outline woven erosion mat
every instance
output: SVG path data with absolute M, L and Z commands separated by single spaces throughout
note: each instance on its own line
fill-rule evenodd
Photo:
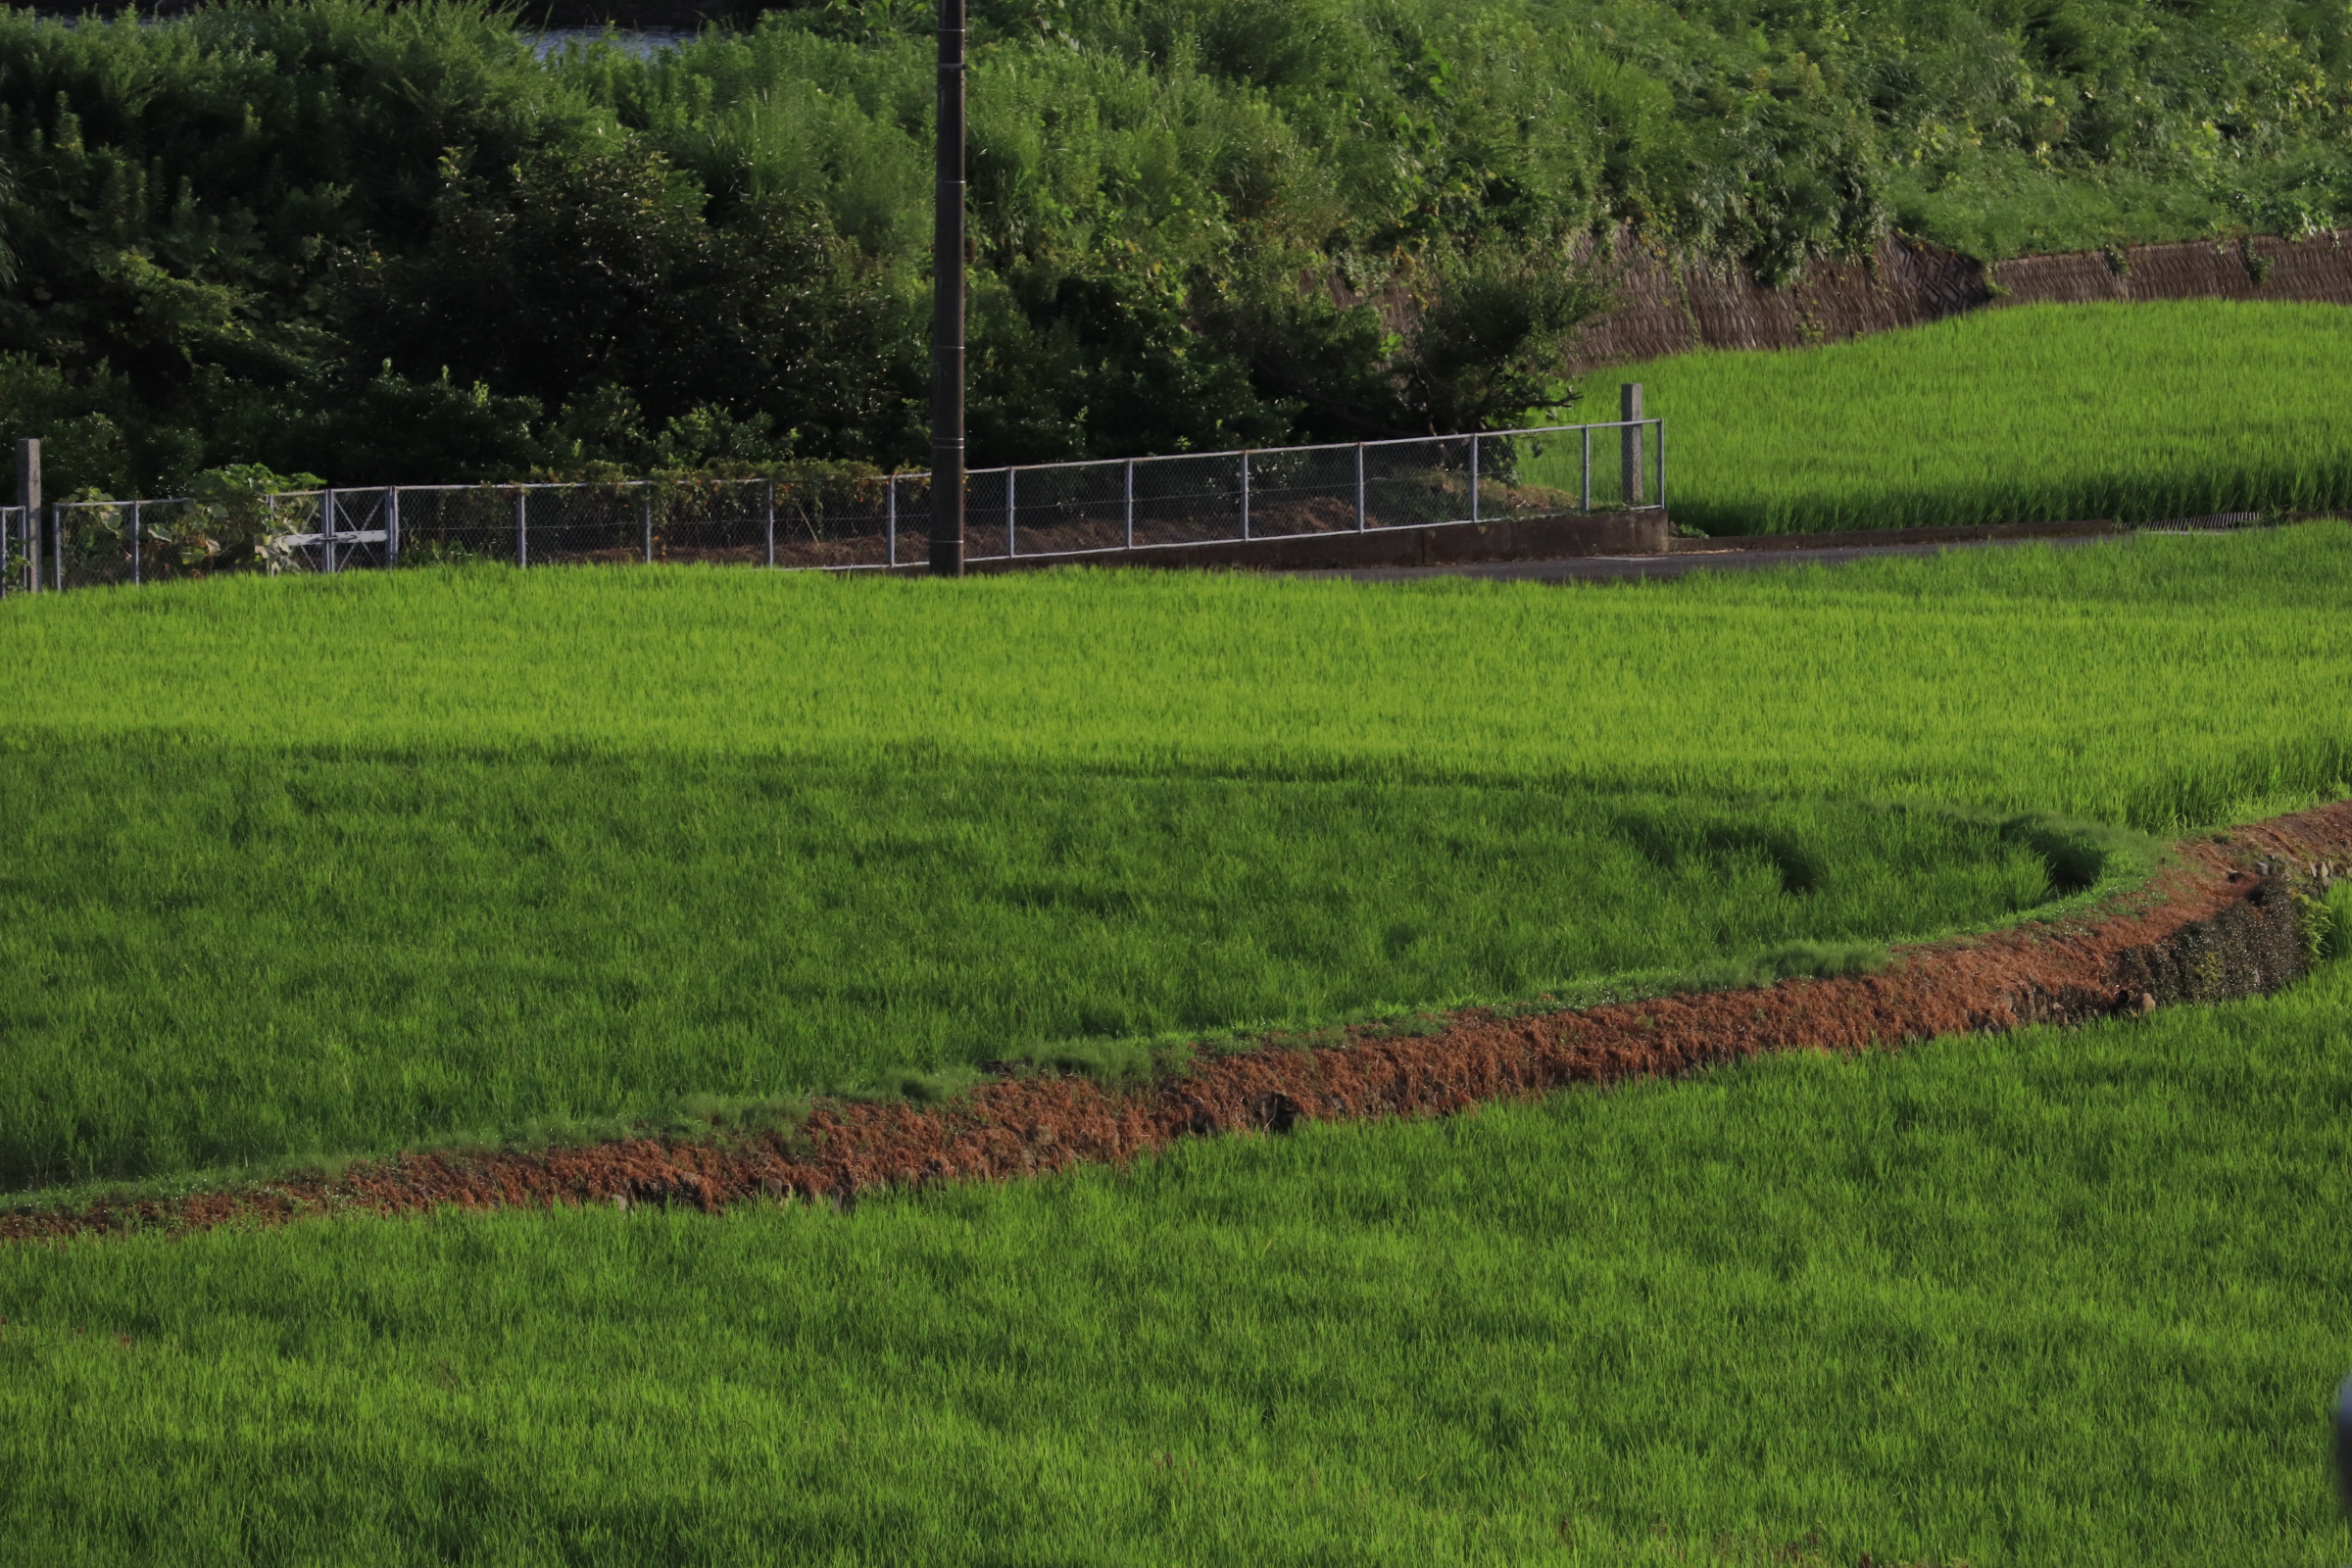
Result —
M 1466 1010 L 1414 1038 L 1336 1031 L 1329 1045 L 1273 1044 L 1200 1059 L 1185 1073 L 1127 1090 L 1067 1076 L 997 1076 L 950 1104 L 821 1102 L 794 1133 L 703 1143 L 649 1139 L 529 1151 L 420 1152 L 352 1165 L 344 1172 L 167 1200 L 120 1200 L 0 1214 L 0 1240 L 33 1240 L 141 1228 L 200 1228 L 234 1219 L 272 1221 L 313 1214 L 570 1203 L 689 1203 L 709 1210 L 746 1200 L 798 1198 L 851 1207 L 864 1191 L 952 1180 L 995 1180 L 1093 1162 L 1119 1163 L 1182 1138 L 1250 1130 L 1286 1132 L 1299 1122 L 1446 1114 L 1488 1101 L 1690 1071 L 1770 1052 L 1805 1049 L 1858 1052 L 1944 1034 L 2002 1031 L 2268 993 L 2300 979 L 2308 966 L 2301 903 L 2352 868 L 2352 803 L 2341 803 L 2176 846 L 2172 861 L 2147 888 L 2069 923 L 2034 922 L 1979 938 L 1900 948 L 1885 973 L 1666 998 L 1524 1017 Z

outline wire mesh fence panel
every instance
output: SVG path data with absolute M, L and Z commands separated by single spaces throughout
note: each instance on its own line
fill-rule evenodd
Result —
M 1481 520 L 1504 520 L 1572 514 L 1583 510 L 1582 463 L 1583 433 L 1574 429 L 1564 431 L 1481 436 L 1478 445 L 1478 515 Z
M 22 507 L 0 507 L 0 596 L 24 592 L 31 588 L 30 565 L 25 535 L 25 509 Z
M 1356 505 L 1357 448 L 1352 446 L 1265 450 L 1249 453 L 1249 533 L 1251 538 L 1287 537 L 1355 530 L 1358 525 Z
M 888 565 L 895 536 L 902 561 L 906 560 L 907 495 L 919 488 L 921 498 L 912 527 L 918 537 L 928 529 L 928 486 L 911 486 L 906 476 L 831 474 L 794 477 L 774 482 L 775 537 L 774 564 L 780 566 L 838 568 Z M 911 559 L 925 559 L 919 547 Z
M 1016 470 L 1014 494 L 1015 536 L 1020 555 L 1073 554 L 1124 548 L 1128 544 L 1129 477 L 1134 469 L 1125 462 L 1054 465 Z
M 394 494 L 400 539 L 396 564 L 405 566 L 480 562 L 514 563 L 516 559 L 515 486 L 402 486 Z
M 51 509 L 49 578 L 42 586 L 59 589 L 132 583 L 134 576 L 132 517 L 135 504 L 126 502 L 56 503 Z
M 1365 449 L 1365 504 L 1367 528 L 1418 526 L 1464 521 L 1471 517 L 1470 475 L 1471 443 L 1468 437 L 1435 437 L 1368 444 Z
M 932 523 L 932 490 L 929 474 L 897 474 L 884 481 L 884 564 L 899 566 L 924 564 L 929 558 L 929 536 Z
M 217 569 L 252 569 L 273 572 L 319 573 L 330 569 L 323 540 L 329 500 L 327 492 L 281 492 L 262 497 L 257 516 L 248 518 L 249 507 L 235 502 L 212 508 L 221 521 L 224 542 L 246 530 L 236 525 L 250 521 L 259 523 L 249 546 L 225 548 Z
M 639 564 L 647 561 L 647 487 L 641 483 L 522 485 L 508 491 L 511 526 L 519 529 L 519 545 L 510 552 L 525 565 Z M 413 547 L 404 495 L 402 557 L 405 564 Z
M 1139 547 L 1167 546 L 1244 538 L 1243 470 L 1239 453 L 1142 459 L 1135 461 L 1135 544 Z
M 1007 515 L 1008 497 L 1017 500 L 1019 470 L 1004 468 L 966 471 L 964 514 L 965 560 L 999 559 L 1014 553 L 1015 534 Z
M 659 481 L 648 491 L 653 526 L 653 560 L 666 563 L 722 565 L 763 565 L 768 564 L 773 522 L 767 509 L 772 486 L 763 480 Z
M 1589 433 L 1592 456 L 1590 468 L 1591 510 L 1601 511 L 1659 506 L 1660 469 L 1663 454 L 1660 420 L 1648 420 L 1592 427 Z
M 252 523 L 235 532 L 212 509 L 184 497 L 140 501 L 129 518 L 135 581 L 154 583 L 209 574 L 252 564 L 249 539 L 241 547 L 238 533 L 250 533 Z

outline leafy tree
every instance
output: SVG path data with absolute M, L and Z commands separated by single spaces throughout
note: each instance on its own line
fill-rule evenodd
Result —
M 2345 135 L 2348 16 L 2304 0 L 975 0 L 972 87 L 973 458 L 1021 461 L 1464 428 L 1563 400 L 1557 345 L 1606 293 L 1574 260 L 1609 225 L 1779 281 L 1897 226 L 1982 255 L 2334 225 L 2352 198 Z M 320 471 L 348 483 L 667 466 L 923 461 L 932 88 L 928 0 L 809 0 L 643 60 L 608 43 L 539 55 L 512 17 L 463 0 L 230 0 L 159 24 L 0 13 L 0 426 L 45 436 L 57 484 L 157 494 L 232 464 Z

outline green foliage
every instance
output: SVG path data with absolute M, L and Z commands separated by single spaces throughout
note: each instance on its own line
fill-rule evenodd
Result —
M 2352 1193 L 2352 973 L 2337 965 L 2285 997 L 2072 1031 L 1937 1042 L 1855 1058 L 1803 1055 L 1447 1119 L 1192 1142 L 1122 1171 L 872 1198 L 848 1216 L 811 1206 L 358 1218 L 0 1252 L 0 1532 L 36 1560 L 479 1562 L 1039 1562 L 1711 1565 L 1851 1568 L 1856 1562 L 2211 1568 L 2340 1560 L 2325 1416 L 2352 1329 L 2352 1264 L 2337 1239 Z
M 1701 352 L 1593 376 L 1592 392 L 1612 402 L 1617 381 L 1642 381 L 1647 415 L 1665 418 L 1672 438 L 1667 499 L 1676 519 L 1715 535 L 2104 518 L 2133 523 L 2234 513 L 2277 514 L 2352 509 L 2352 419 L 2333 391 L 2352 344 L 2352 314 L 2327 305 L 2190 302 L 2005 308 L 1909 330 L 1803 350 L 1766 353 Z M 1526 465 L 1529 481 L 1575 488 L 1575 456 L 1555 451 Z
M 2336 934 L 2337 911 L 2328 902 L 2298 893 L 2294 896 L 2306 958 L 2315 964 L 2331 956 L 2338 946 Z
M 1891 7 L 1597 0 L 1004 1 L 977 8 L 972 78 L 972 434 L 983 463 L 1190 449 L 1503 423 L 1530 402 L 1559 402 L 1556 343 L 1602 296 L 1570 261 L 1581 236 L 1611 222 L 1781 279 L 1893 223 L 1986 254 L 2249 228 L 2300 232 L 2335 221 L 2343 196 L 2344 19 L 2295 0 L 2224 0 L 2190 15 L 2126 0 L 1904 0 Z M 75 487 L 169 494 L 205 467 L 253 461 L 357 482 L 515 477 L 546 466 L 808 459 L 919 463 L 923 449 L 931 82 L 924 8 L 902 0 L 797 7 L 641 60 L 606 44 L 537 58 L 511 19 L 451 0 L 388 9 L 354 0 L 211 5 L 169 24 L 0 20 L 0 348 L 38 371 L 0 373 L 0 437 L 47 435 Z
M 145 508 L 141 515 L 93 485 L 58 500 L 73 503 L 59 510 L 57 545 L 69 558 L 64 576 L 69 583 L 127 580 L 134 529 L 138 534 L 144 577 L 148 582 L 248 568 L 273 575 L 294 564 L 292 537 L 315 523 L 316 512 L 286 493 L 317 489 L 322 482 L 316 474 L 280 474 L 260 464 L 243 463 L 194 475 L 181 505 Z
M 2352 882 L 2339 879 L 2317 898 L 2297 892 L 2295 899 L 2308 959 L 2316 964 L 2345 956 L 2352 949 Z

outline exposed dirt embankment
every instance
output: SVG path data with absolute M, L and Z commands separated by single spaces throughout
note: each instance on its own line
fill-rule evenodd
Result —
M 1886 973 L 1513 1017 L 1467 1011 L 1427 1036 L 1386 1039 L 1365 1031 L 1325 1047 L 1269 1046 L 1200 1060 L 1189 1073 L 1135 1090 L 1114 1090 L 1072 1076 L 1001 1076 L 953 1105 L 824 1103 L 795 1135 L 694 1144 L 648 1140 L 536 1151 L 416 1153 L 353 1166 L 344 1174 L 164 1202 L 125 1201 L 0 1214 L 0 1239 L 43 1239 L 143 1226 L 201 1227 L 242 1217 L 273 1220 L 319 1212 L 403 1213 L 442 1206 L 684 1202 L 710 1209 L 745 1200 L 797 1198 L 850 1207 L 864 1191 L 941 1181 L 1010 1178 L 1090 1161 L 1119 1163 L 1182 1138 L 1250 1130 L 1287 1131 L 1298 1122 L 1446 1114 L 1488 1101 L 1693 1070 L 1769 1052 L 1809 1049 L 1855 1052 L 1936 1036 L 2145 1012 L 2168 1004 L 2251 997 L 2292 983 L 2307 971 L 2303 904 L 2352 865 L 2352 803 L 2341 803 L 2177 847 L 2175 861 L 2147 888 L 2093 917 L 1900 950 Z
M 2025 304 L 2221 298 L 2352 304 L 2352 254 L 2341 231 L 2292 241 L 2270 237 L 2186 242 L 2015 259 L 1988 267 L 1929 242 L 1892 236 L 1883 239 L 1871 259 L 1817 264 L 1783 288 L 1761 285 L 1735 264 L 1672 255 L 1648 248 L 1626 229 L 1610 238 L 1600 268 L 1617 289 L 1617 304 L 1580 332 L 1569 353 L 1569 369 L 1576 372 L 1700 348 L 1787 348 L 1924 323 L 1980 309 Z

